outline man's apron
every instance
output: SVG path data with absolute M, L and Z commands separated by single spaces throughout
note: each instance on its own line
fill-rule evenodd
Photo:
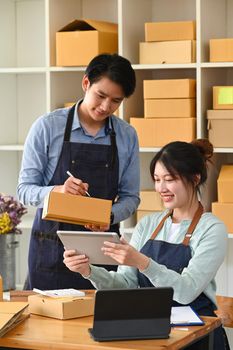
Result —
M 109 132 L 110 141 L 110 145 L 89 144 L 76 142 L 70 142 L 70 138 L 74 114 L 75 106 L 73 106 L 69 112 L 65 129 L 63 145 L 56 169 L 50 182 L 49 186 L 63 185 L 67 178 L 66 170 L 68 170 L 76 177 L 89 184 L 88 191 L 92 197 L 107 199 L 114 201 L 118 193 L 119 164 L 118 153 L 116 142 L 116 135 L 114 131 L 112 120 L 110 118 L 112 130 L 108 130 L 108 119 L 106 120 L 105 129 L 106 133 Z M 87 231 L 84 226 L 52 221 L 42 220 L 42 208 L 38 208 L 35 217 L 32 229 L 29 251 L 29 272 L 27 288 L 31 289 L 35 287 L 43 290 L 48 289 L 70 288 L 87 289 L 92 289 L 94 288 L 90 282 L 82 277 L 79 273 L 75 273 L 69 270 L 63 263 L 63 257 L 64 249 L 56 233 L 57 230 L 76 230 Z M 109 231 L 113 231 L 119 233 L 119 225 L 116 224 L 111 226 Z M 107 266 L 108 269 L 114 270 L 118 266 Z
M 170 211 L 161 221 L 149 239 L 142 248 L 141 252 L 153 260 L 162 265 L 164 265 L 168 268 L 181 274 L 184 268 L 187 267 L 192 256 L 189 242 L 192 236 L 193 232 L 203 213 L 203 207 L 199 202 L 199 206 L 189 227 L 182 243 L 180 244 L 175 244 L 159 240 L 155 240 L 155 238 L 158 234 L 167 218 L 173 214 Z M 199 315 L 208 316 L 217 316 L 214 312 L 216 308 L 212 301 L 202 292 L 194 301 L 189 304 Z M 220 350 L 229 349 L 227 338 L 222 327 L 220 327 L 214 331 L 214 350 Z M 138 271 L 138 278 L 140 287 L 154 287 L 147 277 Z M 174 301 L 172 306 L 180 306 L 182 305 Z M 193 349 L 199 350 L 198 344 L 196 344 Z

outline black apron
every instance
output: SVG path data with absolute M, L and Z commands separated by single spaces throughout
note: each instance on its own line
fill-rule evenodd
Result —
M 110 119 L 112 130 L 108 128 L 109 117 L 106 121 L 105 128 L 106 135 L 109 132 L 110 141 L 110 145 L 89 144 L 74 142 L 70 142 L 70 137 L 74 115 L 75 105 L 70 110 L 68 116 L 64 136 L 63 144 L 57 167 L 51 180 L 48 186 L 59 185 L 63 185 L 68 176 L 65 172 L 68 170 L 76 177 L 89 184 L 88 191 L 92 197 L 107 199 L 114 201 L 118 193 L 119 164 L 118 153 L 116 142 L 116 136 L 111 118 Z M 39 288 L 43 290 L 50 289 L 70 288 L 85 289 L 94 289 L 93 285 L 79 274 L 71 271 L 64 265 L 63 258 L 64 248 L 57 236 L 56 230 L 76 230 L 87 231 L 84 226 L 52 221 L 42 220 L 42 208 L 38 208 L 35 217 L 32 229 L 29 251 L 29 272 L 27 289 Z M 111 226 L 109 231 L 116 231 L 119 235 L 119 225 L 116 224 Z M 116 270 L 117 266 L 105 266 L 106 269 Z
M 154 239 L 158 234 L 167 218 L 173 214 L 170 211 L 161 221 L 150 238 L 141 249 L 141 252 L 163 266 L 164 265 L 168 268 L 181 274 L 184 268 L 187 267 L 192 256 L 191 253 L 191 249 L 189 243 L 196 226 L 202 215 L 203 211 L 203 206 L 199 202 L 199 206 L 181 244 L 175 244 L 163 241 L 157 240 Z M 212 301 L 202 292 L 194 301 L 189 304 L 199 315 L 206 316 L 212 316 L 216 317 L 214 311 L 216 308 Z M 224 330 L 221 326 L 214 331 L 214 350 L 223 350 L 229 349 L 228 341 Z M 138 271 L 138 279 L 140 287 L 154 287 L 147 277 Z M 197 350 L 202 349 L 201 344 L 199 348 L 197 344 L 193 345 L 186 349 L 193 349 Z M 179 306 L 182 305 L 174 301 L 173 300 L 173 306 Z

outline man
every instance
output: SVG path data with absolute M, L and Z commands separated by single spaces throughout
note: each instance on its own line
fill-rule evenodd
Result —
M 41 117 L 33 124 L 26 140 L 21 169 L 19 177 L 18 192 L 19 199 L 26 205 L 38 206 L 36 216 L 33 224 L 29 252 L 29 275 L 27 288 L 31 289 L 35 287 L 42 289 L 75 288 L 84 289 L 93 288 L 92 284 L 81 276 L 68 270 L 63 263 L 63 248 L 56 234 L 56 230 L 76 230 L 119 231 L 119 222 L 129 217 L 136 209 L 139 203 L 139 160 L 138 139 L 135 131 L 129 124 L 113 115 L 123 100 L 131 95 L 134 91 L 136 82 L 135 73 L 128 60 L 116 54 L 102 54 L 94 58 L 89 64 L 82 80 L 82 86 L 84 93 L 84 98 L 80 100 L 71 108 L 58 109 Z M 101 226 L 90 225 L 82 226 L 43 220 L 41 218 L 44 196 L 51 191 L 83 195 L 88 191 L 92 197 L 110 199 L 113 203 L 111 219 L 111 225 Z M 74 176 L 68 177 L 67 170 Z

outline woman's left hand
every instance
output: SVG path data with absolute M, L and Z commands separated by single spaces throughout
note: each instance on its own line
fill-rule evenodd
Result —
M 128 244 L 128 243 L 122 236 L 120 239 L 121 243 L 114 243 L 106 241 L 104 243 L 104 247 L 102 247 L 102 252 L 103 250 L 104 254 L 109 256 L 115 260 L 119 265 L 125 265 L 135 267 L 142 271 L 143 270 L 145 270 L 148 266 L 149 262 L 149 258 L 135 249 L 135 248 Z

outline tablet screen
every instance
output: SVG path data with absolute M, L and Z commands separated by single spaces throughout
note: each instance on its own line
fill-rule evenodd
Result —
M 104 241 L 108 241 L 117 243 L 121 243 L 118 234 L 114 232 L 97 232 L 87 231 L 89 232 L 83 231 L 56 231 L 65 248 L 68 249 L 76 250 L 78 254 L 84 254 L 88 257 L 91 264 L 112 265 L 118 265 L 118 263 L 112 258 L 105 255 L 104 254 L 101 249 L 104 245 Z

